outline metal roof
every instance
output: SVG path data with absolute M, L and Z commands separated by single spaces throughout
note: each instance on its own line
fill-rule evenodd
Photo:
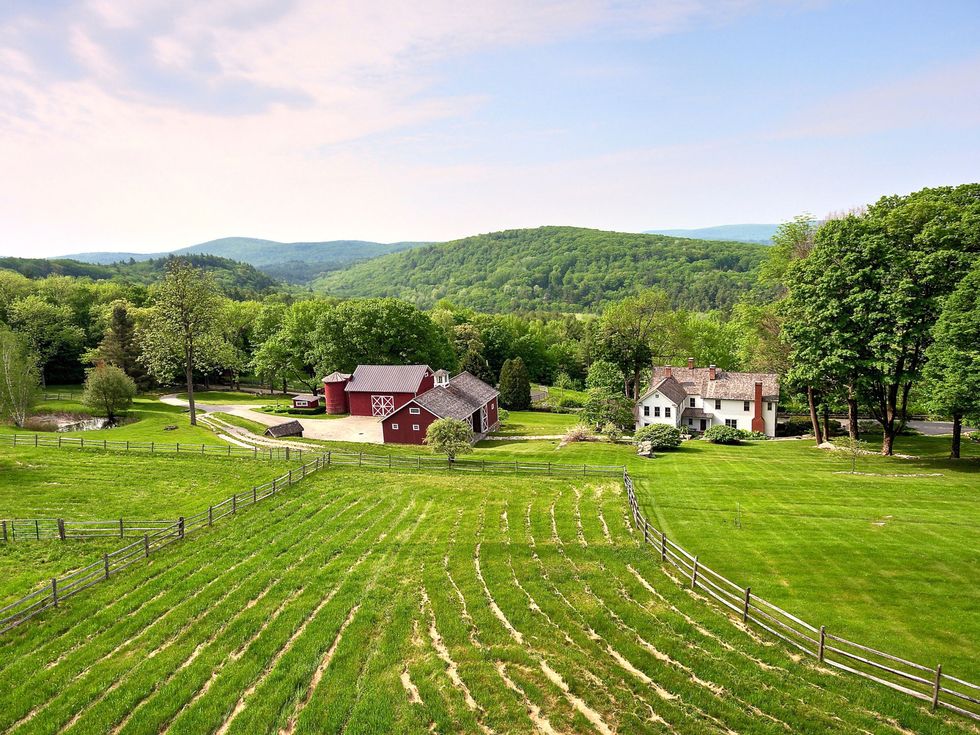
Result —
M 342 382 L 350 379 L 351 375 L 349 374 L 337 371 L 335 371 L 323 378 L 323 382 L 327 383 Z
M 413 393 L 417 392 L 424 377 L 432 372 L 428 365 L 358 365 L 344 389 L 348 392 L 398 393 Z

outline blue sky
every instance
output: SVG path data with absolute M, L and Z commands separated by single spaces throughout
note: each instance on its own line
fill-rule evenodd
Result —
M 872 201 L 880 195 L 977 180 L 980 162 L 980 4 L 974 2 L 872 2 L 717 0 L 524 2 L 488 0 L 479 4 L 241 0 L 211 3 L 182 0 L 6 2 L 0 12 L 0 254 L 47 255 L 95 249 L 158 251 L 229 234 L 282 239 L 445 239 L 513 227 L 561 224 L 628 230 L 784 220 L 804 211 L 819 216 Z

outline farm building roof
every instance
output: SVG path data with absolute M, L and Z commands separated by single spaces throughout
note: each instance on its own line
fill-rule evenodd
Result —
M 293 400 L 297 400 L 309 402 L 314 401 L 319 401 L 320 396 L 315 394 L 298 394 L 293 396 Z
M 335 371 L 323 378 L 323 382 L 327 383 L 342 382 L 351 379 L 351 374 Z
M 435 387 L 416 397 L 413 402 L 438 417 L 464 420 L 499 395 L 498 391 L 491 386 L 467 372 L 463 372 L 451 379 L 447 385 Z
M 417 391 L 422 380 L 431 369 L 426 365 L 358 365 L 345 388 L 348 392 L 405 393 L 413 393 Z
M 767 373 L 733 372 L 715 368 L 715 380 L 710 378 L 711 368 L 669 367 L 670 378 L 677 382 L 686 395 L 699 395 L 707 399 L 751 400 L 755 398 L 755 382 L 761 382 L 763 386 L 763 399 L 776 401 L 779 396 L 779 375 Z M 666 367 L 654 367 L 651 382 L 651 389 L 645 393 L 644 397 L 654 390 L 659 383 L 668 377 Z
M 303 428 L 300 422 L 296 420 L 292 420 L 284 423 L 269 427 L 265 432 L 265 436 L 277 438 L 296 436 L 302 436 L 303 432 Z

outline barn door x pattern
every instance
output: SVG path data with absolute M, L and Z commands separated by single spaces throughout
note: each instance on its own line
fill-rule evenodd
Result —
M 371 395 L 372 416 L 384 416 L 394 410 L 394 400 L 392 395 Z

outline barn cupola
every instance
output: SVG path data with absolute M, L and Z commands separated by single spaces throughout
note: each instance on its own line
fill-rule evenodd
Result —
M 443 369 L 441 369 L 434 372 L 434 382 L 435 386 L 440 387 L 445 387 L 449 382 L 450 376 L 449 372 Z

